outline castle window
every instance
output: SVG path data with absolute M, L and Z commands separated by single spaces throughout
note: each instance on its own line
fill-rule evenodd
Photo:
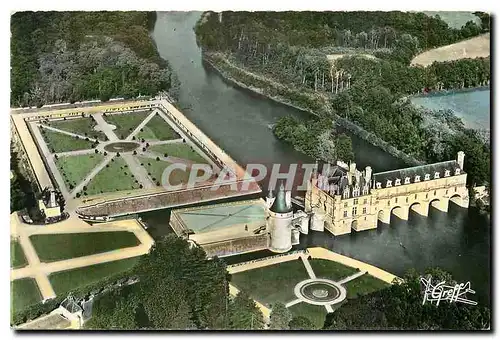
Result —
M 436 196 L 436 191 L 434 191 L 434 196 Z
M 457 187 L 456 188 L 455 186 L 454 191 L 457 192 Z
M 401 185 L 401 178 L 400 180 L 399 178 L 395 180 L 395 186 Z
M 455 175 L 460 175 L 460 168 L 456 168 L 455 171 Z
M 348 205 L 348 202 L 345 202 L 344 205 L 345 209 Z
M 357 214 L 357 207 L 353 207 L 352 212 L 353 216 L 356 216 Z
M 417 194 L 415 194 L 415 199 L 417 199 Z
M 345 198 L 349 198 L 349 190 L 346 188 L 343 193 L 343 197 Z
M 410 177 L 405 177 L 404 185 L 405 184 L 410 184 Z
M 448 190 L 446 190 L 445 192 L 446 196 L 448 194 Z
M 367 210 L 365 206 L 363 209 L 363 214 L 366 214 L 367 212 Z
M 398 198 L 395 198 L 395 203 L 398 203 Z
M 428 199 L 428 195 L 427 193 L 425 198 Z
M 406 202 L 407 204 L 409 200 L 407 196 L 406 198 Z
M 430 174 L 425 174 L 424 180 L 430 180 Z
M 391 180 L 387 180 L 386 185 L 386 187 L 391 187 L 392 185 L 392 181 Z
M 388 200 L 387 203 L 388 206 L 390 206 L 390 200 Z
M 376 188 L 379 189 L 381 188 L 381 183 L 379 182 L 376 183 Z
M 367 195 L 368 194 L 368 190 L 369 190 L 367 186 L 363 188 L 363 195 Z
M 367 202 L 367 198 L 366 200 L 365 198 L 363 204 L 365 204 L 366 206 Z
M 357 205 L 358 203 L 358 199 L 354 199 L 354 205 Z
M 346 216 L 347 218 L 347 212 L 348 214 L 347 210 L 345 210 L 343 215 L 345 219 Z
M 445 170 L 444 178 L 445 177 L 451 176 L 450 175 L 450 170 L 446 169 L 448 170 Z
M 417 175 L 416 174 L 414 182 L 420 182 L 420 177 L 421 176 Z
M 435 172 L 434 177 L 434 179 L 439 179 L 440 177 L 440 173 L 439 172 Z

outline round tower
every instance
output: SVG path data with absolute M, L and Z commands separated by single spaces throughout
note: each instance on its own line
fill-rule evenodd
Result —
M 285 190 L 282 182 L 273 203 L 269 210 L 268 226 L 270 231 L 270 240 L 269 249 L 274 252 L 288 252 L 292 247 L 292 223 L 293 213 L 292 206 L 287 204 Z

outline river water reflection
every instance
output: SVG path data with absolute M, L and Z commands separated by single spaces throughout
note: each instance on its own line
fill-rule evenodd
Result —
M 244 165 L 250 163 L 279 164 L 304 163 L 313 161 L 274 137 L 268 126 L 284 115 L 294 115 L 306 118 L 306 114 L 266 99 L 250 92 L 237 88 L 226 82 L 215 72 L 202 62 L 200 49 L 197 45 L 193 28 L 201 13 L 197 12 L 160 12 L 153 33 L 160 55 L 171 63 L 181 82 L 181 89 L 179 105 L 185 115 L 237 161 Z M 452 205 L 447 215 L 431 208 L 429 218 L 423 218 L 412 213 L 409 221 L 402 221 L 393 216 L 390 226 L 381 225 L 375 230 L 335 237 L 328 233 L 313 232 L 307 237 L 302 237 L 301 246 L 322 246 L 380 267 L 401 276 L 410 267 L 421 269 L 432 266 L 438 266 L 450 272 L 460 281 L 471 281 L 472 289 L 476 290 L 478 299 L 485 301 L 489 298 L 490 221 L 473 209 L 466 210 Z M 376 172 L 402 167 L 405 163 L 353 136 L 353 142 L 358 168 L 370 165 Z M 248 258 L 265 254 L 264 252 L 244 256 Z

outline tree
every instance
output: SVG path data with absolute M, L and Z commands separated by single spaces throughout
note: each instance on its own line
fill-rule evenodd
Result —
M 255 303 L 255 301 L 249 297 L 245 292 L 240 291 L 236 296 L 231 303 L 229 310 L 230 310 L 230 315 L 229 319 L 230 329 L 237 330 L 253 330 L 262 329 L 264 324 L 263 317 L 261 312 Z
M 307 318 L 303 316 L 298 316 L 293 318 L 292 318 L 289 323 L 289 329 L 292 330 L 312 330 L 316 329 L 316 328 L 312 322 Z
M 280 302 L 276 302 L 272 307 L 270 318 L 270 329 L 279 330 L 285 330 L 289 329 L 289 323 L 292 319 L 292 315 L 290 311 L 286 308 L 284 304 Z
M 352 145 L 352 141 L 350 137 L 344 134 L 341 134 L 337 136 L 336 141 L 336 150 L 338 159 L 342 160 L 346 162 L 354 160 L 354 155 Z

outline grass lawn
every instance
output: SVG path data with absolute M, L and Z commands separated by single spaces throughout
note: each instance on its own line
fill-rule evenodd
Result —
M 53 153 L 57 153 L 62 152 L 79 150 L 88 149 L 92 149 L 93 142 L 78 138 L 74 137 L 61 133 L 41 128 L 42 135 L 49 149 Z
M 272 305 L 274 302 L 279 301 L 285 304 L 295 299 L 294 289 L 297 283 L 309 278 L 304 265 L 301 260 L 293 260 L 291 261 L 238 273 L 232 275 L 231 283 L 239 289 L 244 291 L 256 300 L 268 306 Z
M 31 278 L 26 278 L 22 279 L 11 281 L 11 310 L 15 313 L 41 301 L 42 298 L 35 280 Z
M 144 127 L 136 136 L 137 140 L 143 138 L 146 140 L 168 140 L 177 139 L 181 138 L 165 120 L 160 116 L 157 113 Z
M 101 253 L 123 248 L 136 246 L 140 244 L 134 233 L 125 231 L 119 231 L 115 232 L 76 233 L 60 234 L 46 234 L 30 236 L 30 239 L 41 261 L 45 262 L 49 262 L 67 259 Z
M 49 276 L 50 281 L 56 294 L 61 295 L 85 286 L 97 283 L 97 282 L 105 280 L 120 273 L 128 271 L 134 267 L 139 262 L 139 257 L 132 258 L 105 263 L 84 267 L 74 269 L 66 271 L 54 273 Z
M 359 271 L 355 268 L 349 267 L 342 264 L 336 262 L 323 259 L 309 259 L 309 261 L 317 278 L 321 278 L 330 279 L 336 281 L 340 280 L 346 277 L 354 274 Z
M 27 263 L 24 253 L 21 246 L 19 242 L 11 240 L 10 242 L 11 260 L 11 268 L 19 268 L 24 267 Z
M 86 117 L 84 118 L 77 118 L 64 120 L 50 121 L 49 125 L 52 127 L 84 136 L 92 137 L 98 139 L 102 141 L 107 141 L 106 135 L 102 132 L 94 129 L 97 124 L 94 121 L 91 117 Z
M 312 305 L 304 302 L 299 303 L 294 305 L 288 308 L 294 317 L 302 316 L 308 319 L 315 325 L 317 329 L 321 329 L 324 325 L 325 320 L 327 313 L 326 308 L 323 306 Z
M 380 290 L 390 286 L 391 285 L 368 274 L 365 274 L 357 278 L 344 284 L 347 291 L 347 299 L 353 299 L 359 296 L 368 294 L 378 290 Z
M 88 195 L 92 195 L 107 192 L 135 189 L 139 188 L 139 184 L 133 176 L 126 163 L 121 157 L 114 157 L 112 161 L 110 162 L 88 183 L 86 191 Z
M 166 153 L 169 156 L 180 158 L 192 161 L 192 162 L 204 164 L 209 164 L 204 158 L 191 148 L 191 146 L 185 143 L 172 143 L 170 144 L 166 144 L 154 145 L 150 147 L 150 151 L 163 155 Z
M 93 168 L 103 161 L 104 157 L 101 153 L 97 154 L 94 153 L 90 154 L 59 157 L 56 161 L 57 166 L 63 177 L 66 184 L 67 188 L 70 188 L 70 185 L 75 186 L 83 180 L 87 174 L 89 174 Z
M 147 171 L 154 183 L 160 182 L 161 184 L 162 175 L 167 166 L 174 164 L 166 161 L 153 159 L 146 157 L 138 157 L 137 158 Z M 175 185 L 182 184 L 187 182 L 189 178 L 189 171 L 184 171 L 180 169 L 174 169 L 170 174 L 169 181 L 169 185 Z
M 151 111 L 140 111 L 140 112 L 117 114 L 108 114 L 102 117 L 106 120 L 105 121 L 116 126 L 114 133 L 121 139 L 125 139 L 145 118 L 151 114 Z

